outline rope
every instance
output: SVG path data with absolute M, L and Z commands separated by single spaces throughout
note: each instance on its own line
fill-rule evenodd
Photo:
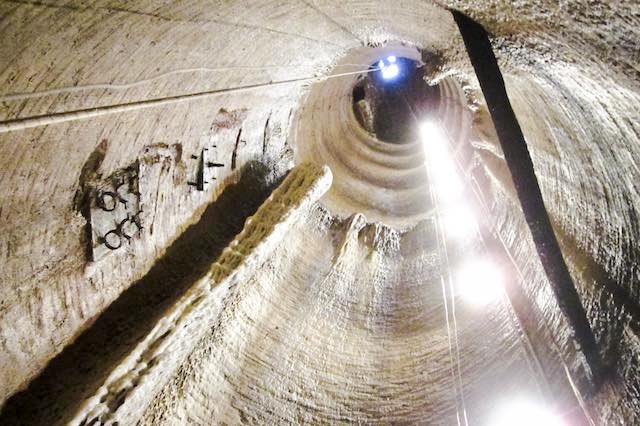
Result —
M 188 101 L 197 100 L 230 93 L 237 93 L 281 85 L 309 82 L 318 82 L 340 77 L 359 74 L 365 74 L 379 70 L 378 67 L 364 70 L 348 72 L 323 76 L 305 77 L 286 80 L 221 89 L 216 89 L 208 91 L 145 100 L 121 104 L 56 113 L 8 120 L 0 122 L 0 133 L 20 130 L 71 121 L 87 119 L 110 114 L 121 113 L 162 106 Z

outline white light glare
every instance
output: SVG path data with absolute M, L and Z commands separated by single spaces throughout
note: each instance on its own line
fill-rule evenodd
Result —
M 447 236 L 448 237 L 458 241 L 462 241 L 470 238 L 475 235 L 477 228 L 477 224 L 476 219 L 471 209 L 463 203 L 459 203 L 445 211 L 441 219 L 442 225 Z
M 388 66 L 382 68 L 382 75 L 383 79 L 388 80 L 396 77 L 399 73 L 399 68 L 397 64 L 393 63 Z
M 445 134 L 440 127 L 431 121 L 426 121 L 420 127 L 420 133 L 426 158 L 430 159 L 431 163 L 439 163 L 443 161 L 451 162 L 449 153 L 447 151 L 447 142 Z
M 445 136 L 442 130 L 438 125 L 431 121 L 424 121 L 420 126 L 420 134 L 422 138 L 423 143 L 431 145 L 443 145 L 446 143 Z
M 499 409 L 492 418 L 488 426 L 537 426 L 541 425 L 548 426 L 566 426 L 560 418 L 541 406 L 525 399 L 518 399 L 504 404 Z
M 446 136 L 441 128 L 431 121 L 426 121 L 420 127 L 420 134 L 426 158 L 428 159 L 430 172 L 435 184 L 437 193 L 442 201 L 451 202 L 462 195 L 462 183 L 458 177 L 453 159 L 447 148 L 447 143 Z
M 496 300 L 501 296 L 503 287 L 503 279 L 502 272 L 490 261 L 486 259 L 475 259 L 465 264 L 461 267 L 456 275 L 456 285 L 459 292 L 464 301 L 471 305 L 481 306 L 486 305 Z
M 455 170 L 455 168 L 450 159 L 445 157 L 438 161 L 435 157 L 432 162 L 431 160 L 429 165 L 434 185 L 435 191 L 438 196 L 438 200 L 446 206 L 450 206 L 461 198 L 463 191 L 462 183 Z
M 383 79 L 387 80 L 392 79 L 398 76 L 400 70 L 398 65 L 396 63 L 397 59 L 396 56 L 390 56 L 386 58 L 388 64 L 383 60 L 378 61 L 378 67 L 382 74 Z

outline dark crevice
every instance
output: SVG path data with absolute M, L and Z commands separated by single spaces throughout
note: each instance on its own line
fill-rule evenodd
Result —
M 360 101 L 365 99 L 366 94 L 363 85 L 356 85 L 353 90 L 353 102 L 356 103 Z
M 112 370 L 151 330 L 166 309 L 172 305 L 188 288 L 207 272 L 221 252 L 242 229 L 246 219 L 253 214 L 269 195 L 282 178 L 275 179 L 269 166 L 256 162 L 252 162 L 242 167 L 240 181 L 226 188 L 214 203 L 207 207 L 198 222 L 190 226 L 166 251 L 145 276 L 122 293 L 77 340 L 62 351 L 28 387 L 8 400 L 0 414 L 0 425 L 50 425 L 65 422 L 83 400 L 94 393 Z

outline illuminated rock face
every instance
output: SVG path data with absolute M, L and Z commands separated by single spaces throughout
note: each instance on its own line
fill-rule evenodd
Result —
M 581 365 L 534 251 L 482 96 L 451 15 L 437 5 L 418 1 L 396 2 L 279 1 L 166 4 L 151 2 L 0 3 L 0 64 L 0 228 L 0 367 L 1 423 L 49 424 L 86 421 L 155 424 L 377 422 L 453 424 L 466 413 L 472 424 L 488 422 L 493 404 L 518 393 L 540 399 L 578 423 L 586 420 L 568 378 L 572 378 L 595 424 L 637 423 L 639 385 L 634 361 L 640 356 L 638 315 L 640 174 L 638 47 L 639 9 L 634 2 L 555 3 L 543 1 L 490 3 L 463 1 L 447 2 L 483 24 L 491 34 L 512 104 L 527 140 L 547 207 L 611 373 L 611 381 L 590 393 Z M 420 142 L 386 144 L 362 128 L 354 116 L 352 96 L 359 72 L 390 54 L 422 61 L 438 94 L 432 117 L 443 126 L 483 201 L 482 222 L 504 246 L 496 256 L 513 266 L 512 284 L 523 290 L 512 306 L 504 298 L 480 309 L 443 296 L 442 276 L 456 266 L 444 261 L 433 218 L 437 214 Z M 204 317 L 187 308 L 188 324 L 204 326 L 198 334 L 178 331 L 171 318 L 200 287 L 206 274 L 243 229 L 259 234 L 283 218 L 280 210 L 262 216 L 286 180 L 313 169 L 327 194 L 316 192 L 296 211 L 300 194 L 284 198 L 281 205 L 298 212 L 270 256 L 258 257 L 244 278 L 204 298 L 214 306 Z M 148 357 L 163 353 L 165 332 L 181 357 Z M 322 179 L 325 164 L 334 178 L 330 189 Z M 465 257 L 463 250 L 450 253 L 453 260 Z

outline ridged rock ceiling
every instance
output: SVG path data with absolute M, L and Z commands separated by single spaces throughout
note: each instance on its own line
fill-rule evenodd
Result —
M 418 140 L 397 144 L 382 142 L 362 127 L 355 116 L 351 93 L 358 80 L 358 74 L 332 78 L 311 87 L 308 94 L 304 97 L 295 122 L 295 140 L 294 151 L 296 161 L 313 161 L 330 167 L 336 179 L 329 192 L 323 199 L 323 203 L 333 213 L 345 217 L 355 213 L 362 213 L 370 220 L 405 228 L 426 217 L 432 208 L 428 199 L 427 175 L 424 169 L 424 158 L 422 147 Z M 340 72 L 348 63 L 359 64 L 362 70 L 382 58 L 392 54 L 422 62 L 421 53 L 414 47 L 405 47 L 401 45 L 387 45 L 380 48 L 365 47 L 353 50 L 339 61 L 334 69 Z M 327 127 L 328 122 L 337 124 Z M 336 104 L 336 99 L 344 100 Z
M 638 216 L 640 208 L 639 6 L 634 2 L 514 2 L 336 1 L 332 0 L 180 2 L 116 1 L 0 1 L 0 367 L 1 424 L 81 424 L 392 423 L 454 424 L 466 414 L 470 424 L 486 424 L 497 401 L 522 393 L 543 401 L 574 424 L 634 424 L 640 407 L 636 360 L 640 356 Z M 443 293 L 443 278 L 452 266 L 444 261 L 433 218 L 437 213 L 420 143 L 388 144 L 367 133 L 355 119 L 351 94 L 359 72 L 390 53 L 424 62 L 428 83 L 437 87 L 439 99 L 432 115 L 446 130 L 469 185 L 478 196 L 477 208 L 490 242 L 452 251 L 450 261 L 487 251 L 509 267 L 509 295 L 479 310 Z M 503 72 L 510 99 L 526 138 L 549 213 L 610 372 L 606 384 L 591 388 L 533 247 L 488 112 L 448 6 L 463 11 L 488 28 Z M 139 202 L 141 229 L 120 248 L 106 251 L 96 233 L 116 227 L 122 218 L 94 215 L 96 190 Z M 219 255 L 243 273 L 234 282 L 213 278 Z M 287 192 L 295 176 L 306 176 L 300 191 Z M 456 319 L 457 341 L 451 341 L 451 320 Z M 244 228 L 248 246 L 234 242 Z M 270 251 L 251 251 L 265 241 Z

